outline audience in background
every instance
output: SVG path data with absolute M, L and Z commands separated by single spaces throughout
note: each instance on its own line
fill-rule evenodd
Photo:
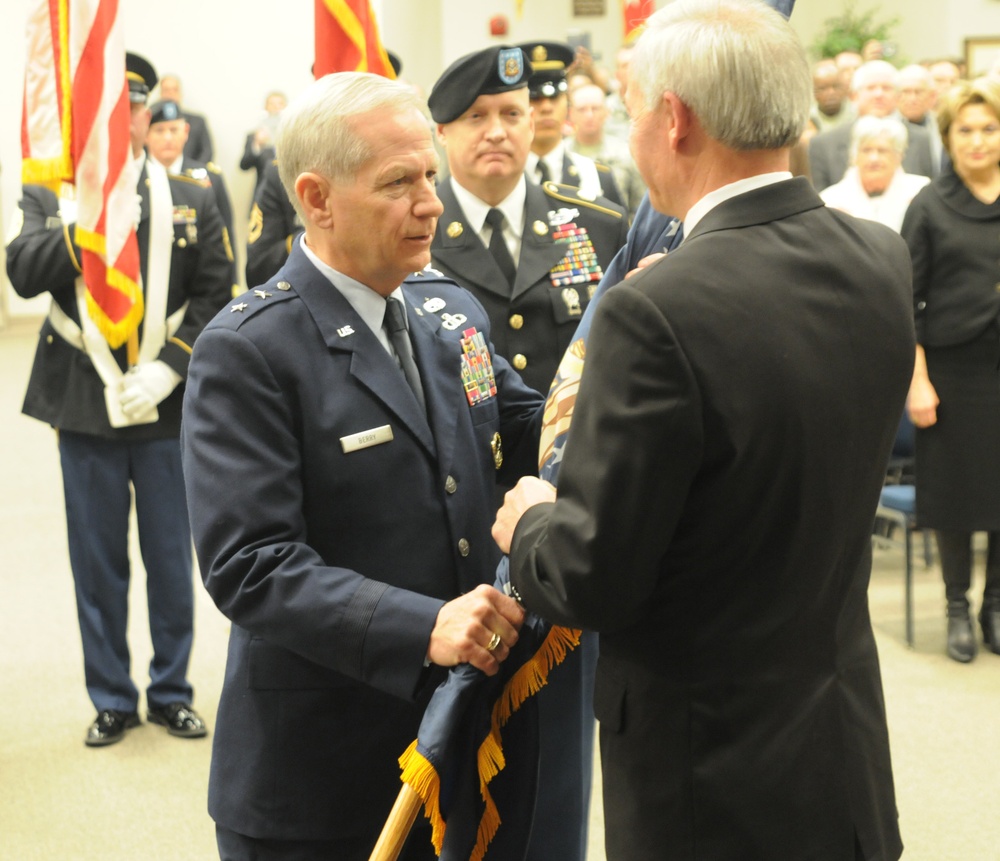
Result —
M 901 121 L 891 117 L 866 116 L 858 119 L 852 128 L 850 166 L 841 181 L 823 190 L 820 194 L 826 204 L 855 216 L 880 222 L 899 232 L 907 208 L 914 195 L 931 180 L 926 177 L 904 173 L 901 166 L 908 139 L 906 131 Z
M 913 64 L 905 67 L 899 71 L 897 82 L 899 94 L 898 101 L 898 110 L 906 124 L 922 128 L 926 133 L 931 156 L 932 176 L 935 177 L 940 174 L 944 158 L 943 147 L 933 108 L 936 96 L 930 72 L 923 65 Z
M 813 66 L 813 88 L 815 100 L 809 116 L 817 132 L 827 131 L 840 125 L 852 122 L 856 115 L 854 106 L 848 97 L 849 89 L 834 60 L 825 58 Z
M 897 116 L 898 89 L 897 82 L 898 73 L 894 66 L 884 60 L 874 60 L 859 66 L 852 83 L 852 95 L 858 116 Z M 812 182 L 818 191 L 839 181 L 847 170 L 851 128 L 846 124 L 814 136 L 809 144 L 809 159 Z M 907 172 L 931 177 L 933 173 L 930 150 L 924 129 L 914 126 L 908 126 L 909 144 L 902 164 Z
M 1000 81 L 982 78 L 958 84 L 947 92 L 939 108 L 939 124 L 953 167 L 916 195 L 902 224 L 902 234 L 911 251 L 917 344 L 908 408 L 916 430 L 916 510 L 918 523 L 936 530 L 947 608 L 947 655 L 958 662 L 970 662 L 977 653 L 967 594 L 971 583 L 973 531 L 988 532 L 985 585 L 979 619 L 986 647 L 1000 655 L 1000 387 L 997 383 L 997 367 L 1000 360 L 1000 294 L 997 290 L 997 241 L 1000 219 Z

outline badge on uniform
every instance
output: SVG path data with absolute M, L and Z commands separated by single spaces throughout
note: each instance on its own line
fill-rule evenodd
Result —
M 566 246 L 565 254 L 558 264 L 550 270 L 550 279 L 553 287 L 564 288 L 571 285 L 596 284 L 604 276 L 595 247 L 587 229 L 571 219 L 578 216 L 578 211 L 563 209 L 549 214 L 553 230 L 552 237 L 555 242 Z M 562 295 L 571 316 L 578 316 L 582 314 L 579 303 L 579 297 L 575 290 L 569 291 L 564 290 Z
M 195 208 L 182 204 L 173 206 L 173 224 L 196 224 L 197 216 Z
M 460 343 L 463 351 L 461 361 L 461 377 L 463 386 L 469 405 L 473 406 L 495 395 L 497 391 L 490 354 L 484 338 L 475 328 L 465 329 Z

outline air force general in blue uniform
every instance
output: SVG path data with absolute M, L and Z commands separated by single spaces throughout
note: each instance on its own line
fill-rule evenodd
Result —
M 489 317 L 474 296 L 425 266 L 440 206 L 432 188 L 437 155 L 415 103 L 399 102 L 400 85 L 374 76 L 344 73 L 319 80 L 287 109 L 279 139 L 283 171 L 296 188 L 307 229 L 276 276 L 231 303 L 204 330 L 191 361 L 182 445 L 195 543 L 207 590 L 233 624 L 211 767 L 209 809 L 218 826 L 221 857 L 239 857 L 275 840 L 282 849 L 271 857 L 367 859 L 401 785 L 397 758 L 416 736 L 424 705 L 449 664 L 469 661 L 482 669 L 508 652 L 491 639 L 491 630 L 509 641 L 521 617 L 517 604 L 491 587 L 500 554 L 490 536 L 496 481 L 535 470 L 541 400 L 498 355 L 491 356 L 492 389 L 468 393 L 467 347 L 473 330 L 489 342 Z M 356 170 L 354 182 L 300 171 L 291 141 L 343 90 L 370 106 L 356 126 L 374 154 Z M 398 299 L 404 308 L 425 411 L 385 341 L 380 317 Z M 445 658 L 434 649 L 439 630 L 455 607 L 474 598 L 481 613 L 461 620 L 473 643 Z M 434 858 L 427 828 L 416 828 L 402 857 Z M 387 242 L 392 252 L 368 254 Z

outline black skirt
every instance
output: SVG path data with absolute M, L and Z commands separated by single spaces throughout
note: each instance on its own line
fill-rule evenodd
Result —
M 939 397 L 936 425 L 916 431 L 916 503 L 918 524 L 929 528 L 964 531 L 1000 531 L 1000 341 L 1000 328 L 991 325 L 984 334 L 969 343 L 949 347 L 925 348 L 929 377 Z

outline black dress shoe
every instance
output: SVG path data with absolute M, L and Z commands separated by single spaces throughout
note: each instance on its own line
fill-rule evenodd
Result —
M 204 722 L 191 706 L 182 702 L 178 702 L 159 707 L 150 707 L 148 711 L 148 720 L 152 723 L 166 727 L 168 732 L 172 735 L 185 738 L 193 738 L 204 737 L 207 733 L 207 728 Z
M 947 632 L 947 653 L 949 657 L 956 661 L 964 663 L 970 662 L 975 658 L 977 647 L 972 631 L 971 620 L 967 614 L 963 616 L 949 616 Z
M 85 740 L 86 746 L 106 746 L 120 741 L 124 736 L 126 730 L 138 726 L 140 722 L 138 714 L 134 712 L 124 712 L 116 710 L 102 710 L 88 730 Z
M 1000 606 L 996 605 L 992 605 L 988 606 L 984 605 L 980 611 L 979 618 L 983 634 L 984 643 L 993 653 L 1000 654 Z

